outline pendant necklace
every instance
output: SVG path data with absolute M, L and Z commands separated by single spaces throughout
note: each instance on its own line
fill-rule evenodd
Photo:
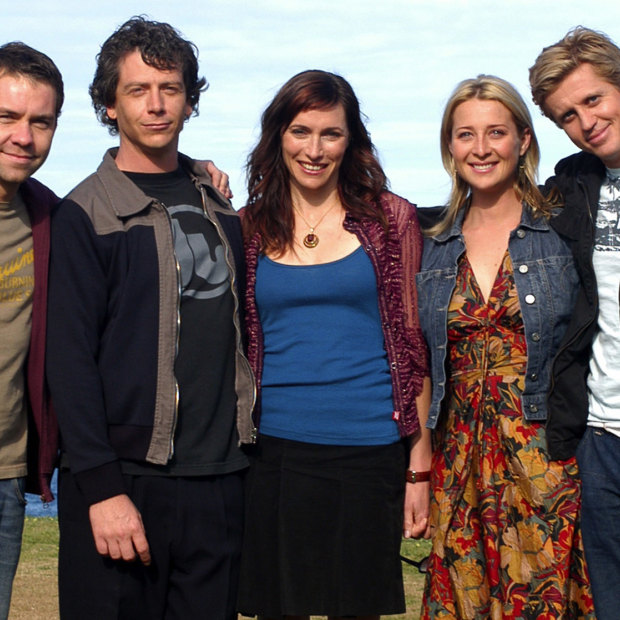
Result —
M 303 245 L 307 248 L 311 249 L 316 248 L 319 242 L 319 238 L 315 231 L 320 224 L 326 216 L 333 208 L 337 204 L 335 201 L 325 212 L 320 218 L 316 224 L 312 226 L 308 222 L 299 209 L 293 204 L 294 209 L 304 222 L 309 229 L 309 233 L 304 236 L 303 241 Z

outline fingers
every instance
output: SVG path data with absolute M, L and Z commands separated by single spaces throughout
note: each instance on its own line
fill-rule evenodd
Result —
M 89 513 L 95 544 L 98 552 L 115 560 L 134 561 L 138 557 L 143 564 L 149 565 L 151 561 L 149 546 L 140 514 L 127 495 L 119 495 L 95 504 L 91 505 Z
M 407 482 L 406 488 L 403 523 L 403 537 L 406 538 L 430 537 L 429 508 L 429 484 L 425 482 L 412 484 Z
M 211 177 L 214 187 L 227 198 L 230 199 L 234 196 L 229 185 L 229 175 L 217 168 L 212 160 L 207 160 L 203 162 L 205 170 Z

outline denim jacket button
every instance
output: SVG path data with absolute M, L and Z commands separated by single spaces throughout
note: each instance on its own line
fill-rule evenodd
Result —
M 537 373 L 531 373 L 530 375 L 530 379 L 533 381 L 537 381 L 538 377 Z
M 523 238 L 524 238 L 526 233 L 525 232 L 523 229 L 518 229 L 516 233 L 517 236 L 522 239 Z
M 538 411 L 538 406 L 533 404 L 529 406 L 529 408 L 530 412 L 535 413 Z
M 531 337 L 534 342 L 536 342 L 540 341 L 540 334 L 537 332 L 533 332 Z
M 525 296 L 525 302 L 529 305 L 531 305 L 535 303 L 536 299 L 534 295 L 533 294 L 529 294 Z
M 519 272 L 523 274 L 527 273 L 529 270 L 528 266 L 525 264 L 523 264 L 518 267 Z

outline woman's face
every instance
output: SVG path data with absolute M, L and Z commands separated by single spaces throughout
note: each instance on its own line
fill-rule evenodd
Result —
M 325 109 L 311 109 L 298 113 L 282 134 L 282 152 L 284 162 L 290 174 L 291 187 L 303 193 L 310 192 L 324 192 L 336 189 L 338 180 L 339 169 L 348 145 L 349 137 L 344 108 L 339 104 L 333 107 Z
M 513 191 L 513 185 L 518 173 L 519 157 L 527 152 L 530 142 L 530 133 L 527 129 L 520 136 L 510 110 L 498 101 L 473 98 L 460 104 L 455 109 L 453 115 L 453 125 L 449 148 L 454 160 L 457 173 L 472 189 L 472 194 L 481 193 L 493 193 L 500 195 L 507 191 Z

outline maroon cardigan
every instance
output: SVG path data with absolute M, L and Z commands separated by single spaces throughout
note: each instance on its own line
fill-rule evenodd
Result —
M 417 414 L 416 397 L 421 393 L 424 378 L 429 375 L 427 348 L 419 325 L 415 276 L 420 267 L 423 240 L 414 205 L 388 191 L 381 196 L 379 207 L 384 211 L 388 224 L 387 235 L 380 223 L 370 219 L 356 220 L 347 215 L 343 227 L 356 235 L 372 263 L 376 275 L 379 306 L 386 349 L 391 372 L 394 409 L 391 416 L 397 423 L 401 437 L 409 436 L 417 432 L 420 426 Z M 255 422 L 258 428 L 260 413 L 260 393 L 264 353 L 263 336 L 255 300 L 256 272 L 261 246 L 260 235 L 255 235 L 246 244 L 247 287 L 246 292 L 246 325 L 248 337 L 248 359 L 256 378 L 257 394 Z
M 45 377 L 46 308 L 48 284 L 48 271 L 50 248 L 50 211 L 59 199 L 52 191 L 34 179 L 28 179 L 20 187 L 21 196 L 27 208 L 31 221 L 33 244 L 35 286 L 34 284 L 30 345 L 27 359 L 26 380 L 29 406 L 28 417 L 28 473 L 26 487 L 27 492 L 39 494 L 43 502 L 50 502 L 53 498 L 50 488 L 50 481 L 57 460 L 58 450 L 58 429 L 56 417 L 51 405 Z

